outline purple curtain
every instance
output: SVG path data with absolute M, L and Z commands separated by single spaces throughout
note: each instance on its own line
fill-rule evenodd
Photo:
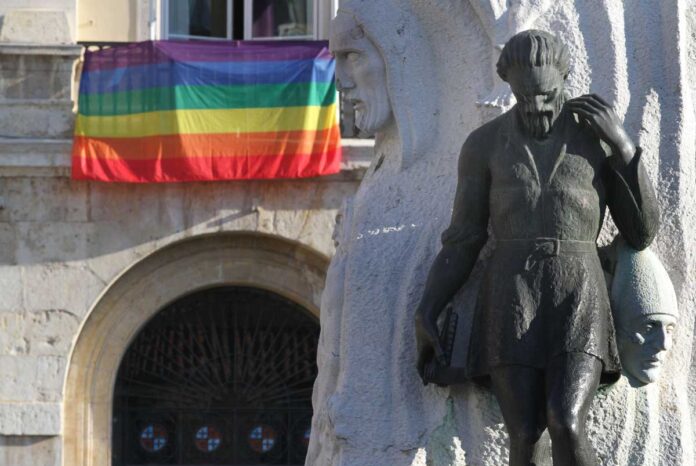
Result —
M 276 35 L 275 26 L 275 18 L 273 4 L 275 0 L 255 0 L 253 3 L 253 18 L 252 37 L 268 37 Z

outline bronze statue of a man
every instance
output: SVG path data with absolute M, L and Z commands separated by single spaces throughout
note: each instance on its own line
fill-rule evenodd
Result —
M 447 356 L 438 335 L 437 318 L 468 277 L 486 240 L 489 222 L 497 243 L 485 270 L 474 318 L 468 355 L 467 379 L 489 379 L 500 406 L 510 438 L 510 466 L 531 465 L 534 446 L 546 427 L 552 437 L 553 465 L 598 465 L 598 461 L 585 432 L 586 415 L 599 383 L 617 380 L 620 370 L 610 306 L 596 244 L 607 206 L 626 241 L 639 251 L 650 245 L 658 228 L 659 216 L 655 195 L 641 161 L 641 150 L 634 145 L 613 109 L 600 96 L 588 95 L 566 100 L 563 86 L 569 72 L 568 50 L 554 35 L 532 29 L 515 35 L 506 43 L 497 65 L 498 74 L 509 84 L 518 102 L 511 110 L 472 132 L 462 147 L 458 169 L 458 182 L 451 222 L 442 237 L 442 248 L 432 266 L 417 314 L 417 335 L 419 343 L 419 372 L 427 384 L 429 361 L 446 366 Z

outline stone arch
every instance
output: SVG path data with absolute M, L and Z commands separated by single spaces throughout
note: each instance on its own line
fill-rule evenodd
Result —
M 229 233 L 201 236 L 168 245 L 135 264 L 114 281 L 99 298 L 83 323 L 72 351 L 66 375 L 63 405 L 63 466 L 111 466 L 111 426 L 113 393 L 116 376 L 123 355 L 143 325 L 162 308 L 183 295 L 208 288 L 228 285 L 249 286 L 267 290 L 285 297 L 306 308 L 318 318 L 320 298 L 329 261 L 327 257 L 303 245 L 282 238 L 252 233 Z

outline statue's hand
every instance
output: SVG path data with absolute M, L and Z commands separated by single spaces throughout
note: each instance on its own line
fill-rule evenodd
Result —
M 627 134 L 619 117 L 609 104 L 596 94 L 589 94 L 568 100 L 565 105 L 567 109 L 578 115 L 581 119 L 587 122 L 597 135 L 601 139 L 609 145 L 613 152 L 621 157 L 625 163 L 629 163 L 636 151 L 635 145 Z
M 428 384 L 428 378 L 425 370 L 434 358 L 439 364 L 444 365 L 446 364 L 445 354 L 440 341 L 437 328 L 437 314 L 426 312 L 421 309 L 417 309 L 415 322 L 416 326 L 416 336 L 418 352 L 418 358 L 417 367 L 419 375 L 423 380 L 424 384 Z

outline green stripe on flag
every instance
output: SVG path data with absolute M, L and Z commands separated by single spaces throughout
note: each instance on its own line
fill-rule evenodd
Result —
M 190 109 L 222 109 L 267 108 L 306 106 L 326 106 L 335 103 L 335 83 L 333 81 L 287 84 L 261 84 L 222 86 L 183 86 L 152 88 L 131 91 L 101 94 L 79 94 L 79 114 L 86 116 L 110 116 L 159 111 Z

